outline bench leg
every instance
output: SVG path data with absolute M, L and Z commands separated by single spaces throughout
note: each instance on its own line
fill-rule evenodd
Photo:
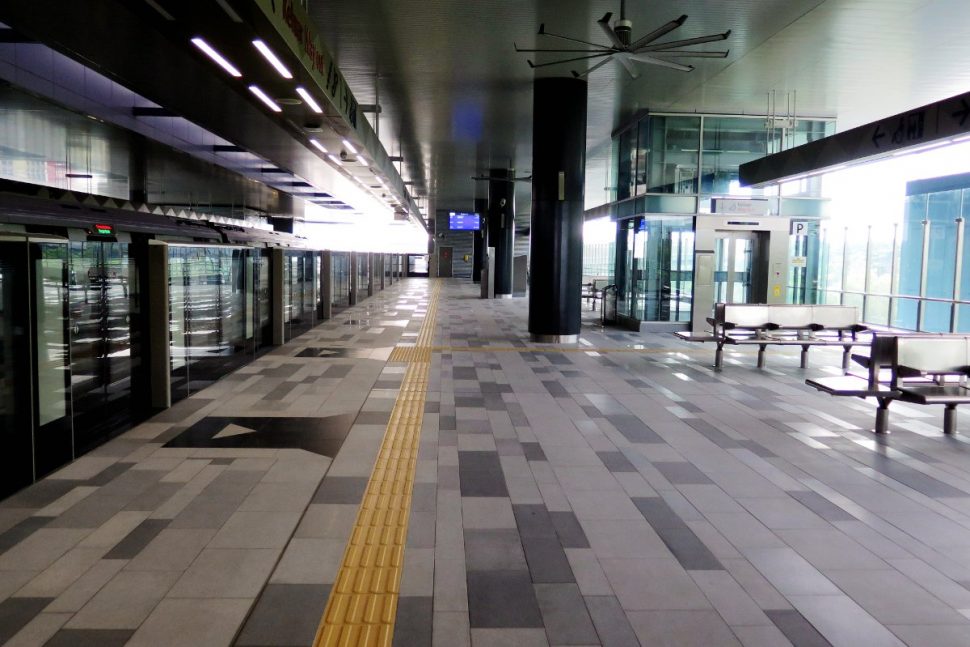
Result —
M 723 343 L 718 343 L 715 354 L 715 359 L 714 368 L 720 369 L 722 367 L 723 353 Z
M 891 401 L 889 398 L 878 398 L 878 406 L 876 411 L 875 426 L 874 430 L 876 434 L 886 434 L 890 433 L 888 428 L 889 412 L 888 408 Z
M 803 370 L 808 367 L 808 357 L 809 345 L 802 345 L 801 355 L 800 360 L 800 366 Z
M 765 368 L 766 362 L 766 344 L 759 344 L 758 358 L 757 365 L 758 368 Z
M 843 347 L 842 363 L 842 367 L 844 371 L 848 371 L 850 366 L 851 345 L 847 345 Z
M 957 420 L 956 413 L 956 404 L 945 404 L 944 415 L 943 430 L 946 435 L 954 435 L 957 430 L 956 424 Z

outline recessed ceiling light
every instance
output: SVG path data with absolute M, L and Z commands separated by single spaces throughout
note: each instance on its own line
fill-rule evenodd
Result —
M 259 39 L 254 39 L 252 43 L 283 78 L 292 79 L 293 75 L 283 63 L 265 43 L 265 42 Z
M 191 42 L 211 59 L 219 65 L 232 76 L 237 78 L 242 76 L 241 72 L 219 53 L 208 44 L 205 40 L 200 37 L 191 38 Z
M 369 165 L 366 159 L 361 155 L 357 155 L 357 161 L 362 165 L 366 167 L 370 166 Z
M 323 111 L 319 104 L 318 104 L 305 88 L 301 86 L 296 87 L 296 91 L 300 96 L 314 112 L 318 113 L 322 113 Z
M 357 149 L 346 139 L 343 139 L 342 142 L 345 148 L 352 154 L 357 155 L 358 153 Z
M 336 156 L 332 154 L 328 154 L 328 158 L 335 164 L 338 166 L 342 166 L 343 165 L 340 159 L 336 157 Z
M 253 85 L 248 86 L 249 90 L 261 100 L 266 105 L 275 112 L 281 112 L 283 109 L 257 86 Z
M 314 138 L 310 138 L 310 143 L 324 154 L 328 154 L 329 152 L 318 140 Z

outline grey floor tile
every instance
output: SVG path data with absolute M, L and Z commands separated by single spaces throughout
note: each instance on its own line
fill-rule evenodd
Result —
M 539 504 L 518 504 L 513 506 L 515 520 L 521 537 L 540 537 L 553 538 L 557 536 L 555 527 L 550 514 L 545 505 Z
M 493 529 L 491 530 L 465 530 L 464 534 L 466 567 L 470 570 L 522 570 L 528 568 L 518 532 L 514 529 Z
M 581 525 L 576 518 L 574 513 L 570 511 L 551 511 L 549 515 L 559 540 L 563 548 L 589 548 L 589 542 Z
M 628 613 L 629 620 L 642 645 L 653 647 L 742 647 L 733 633 L 715 611 L 636 611 Z
M 433 615 L 432 617 L 433 600 L 431 597 L 421 597 L 401 596 L 398 601 L 397 614 L 392 645 L 396 647 L 431 647 L 432 643 Z
M 562 546 L 557 537 L 536 537 L 528 536 L 521 539 L 532 580 L 537 583 L 572 583 L 576 580 Z
M 686 485 L 709 484 L 712 482 L 710 478 L 702 472 L 694 465 L 688 462 L 652 462 L 653 466 L 657 468 L 665 478 L 673 484 L 678 485 Z
M 597 454 L 603 462 L 604 465 L 612 472 L 635 472 L 637 471 L 633 464 L 619 451 L 599 451 Z
M 331 587 L 327 585 L 303 584 L 268 584 L 260 595 L 235 643 L 240 647 L 251 647 L 273 645 L 308 645 L 312 643 L 326 606 Z
M 576 584 L 535 584 L 536 596 L 549 641 L 554 645 L 588 645 L 598 643 L 598 638 L 584 600 Z
M 690 528 L 661 528 L 656 531 L 667 547 L 685 570 L 723 570 L 723 566 L 715 556 Z
M 531 579 L 527 571 L 468 571 L 467 576 L 469 619 L 471 628 L 513 628 L 544 627 L 542 621 Z

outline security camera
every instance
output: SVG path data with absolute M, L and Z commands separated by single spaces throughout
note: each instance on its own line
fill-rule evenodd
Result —
M 500 201 L 500 207 L 504 207 L 506 204 L 506 200 L 505 198 L 501 198 Z
M 340 154 L 340 159 L 345 162 L 348 158 L 348 154 L 345 150 L 341 150 L 339 156 Z

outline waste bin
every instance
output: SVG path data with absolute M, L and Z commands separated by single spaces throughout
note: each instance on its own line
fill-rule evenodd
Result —
M 601 322 L 603 325 L 616 323 L 616 319 L 617 315 L 616 311 L 618 290 L 616 285 L 609 285 L 603 288 L 601 303 Z

